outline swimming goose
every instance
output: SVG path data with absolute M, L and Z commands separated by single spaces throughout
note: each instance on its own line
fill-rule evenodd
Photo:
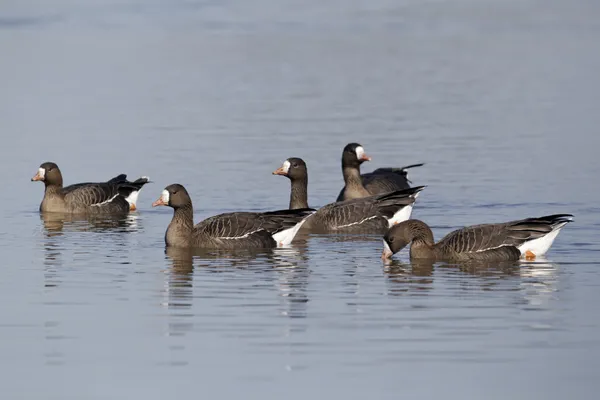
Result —
M 503 223 L 476 225 L 456 230 L 450 233 L 437 243 L 435 243 L 432 231 L 425 223 L 419 220 L 407 220 L 391 228 L 384 236 L 384 248 L 381 258 L 388 259 L 410 243 L 410 259 L 430 259 L 454 261 L 476 260 L 489 261 L 504 261 L 517 260 L 523 257 L 529 261 L 545 254 L 549 249 L 562 227 L 573 220 L 573 216 L 569 214 L 557 214 L 534 218 L 530 218 Z
M 369 161 L 372 159 L 366 155 L 363 147 L 357 143 L 350 143 L 344 148 L 342 156 L 342 168 L 345 185 L 341 190 L 336 201 L 340 201 L 380 194 L 387 193 L 392 191 L 406 189 L 410 187 L 410 182 L 407 178 L 407 170 L 411 168 L 418 167 L 424 165 L 423 163 L 410 165 L 399 168 L 379 168 L 370 173 L 360 175 L 360 165 L 365 161 Z
M 271 248 L 284 246 L 290 244 L 307 217 L 314 213 L 313 209 L 282 210 L 262 213 L 254 212 L 237 212 L 221 214 L 208 218 L 194 226 L 192 201 L 186 189 L 181 184 L 173 184 L 166 187 L 159 198 L 151 206 L 168 206 L 174 208 L 174 214 L 165 234 L 165 242 L 167 246 L 187 248 L 235 249 L 242 248 Z
M 125 174 L 119 175 L 106 182 L 96 183 L 81 183 L 63 187 L 63 179 L 59 167 L 54 162 L 46 162 L 41 164 L 36 174 L 30 181 L 42 181 L 45 185 L 45 193 L 39 209 L 42 212 L 57 212 L 71 214 L 120 214 L 135 210 L 139 192 L 145 184 L 149 182 L 149 177 L 142 177 L 133 182 L 128 181 Z
M 425 186 L 421 186 L 393 192 L 329 204 L 317 210 L 315 214 L 308 218 L 301 230 L 316 233 L 385 233 L 390 226 L 410 218 L 412 208 L 417 196 Z M 274 175 L 285 176 L 291 180 L 290 209 L 303 209 L 308 207 L 307 192 L 308 178 L 306 162 L 299 158 L 288 158 L 281 167 L 273 172 Z

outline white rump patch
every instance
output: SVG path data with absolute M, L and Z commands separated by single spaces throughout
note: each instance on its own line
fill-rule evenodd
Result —
M 45 176 L 45 169 L 43 168 L 39 168 L 38 171 L 38 175 L 42 178 L 46 177 Z
M 117 194 L 115 195 L 109 199 L 105 201 L 100 203 L 93 204 L 90 206 L 101 206 L 105 204 L 107 204 L 113 201 L 119 194 Z
M 126 196 L 126 200 L 130 205 L 136 206 L 139 194 L 139 191 L 133 191 L 127 198 Z
M 388 220 L 388 224 L 390 228 L 394 225 L 407 220 L 410 219 L 413 207 L 413 204 L 405 206 L 399 210 L 389 219 Z
M 562 225 L 556 229 L 550 232 L 544 236 L 533 240 L 527 241 L 518 247 L 518 248 L 523 256 L 528 250 L 537 256 L 541 256 L 545 254 L 550 248 L 562 227 Z
M 272 235 L 272 237 L 276 242 L 278 247 L 285 246 L 290 244 L 301 227 L 308 218 L 314 214 L 311 214 L 291 228 L 284 230 Z
M 291 165 L 289 161 L 287 160 L 283 163 L 282 168 L 282 170 L 286 173 L 288 173 L 290 166 Z
M 365 152 L 363 147 L 361 146 L 357 146 L 355 152 L 356 150 L 356 155 L 358 159 L 360 159 L 364 156 Z
M 164 191 L 163 189 L 161 196 L 161 200 L 166 204 L 170 203 L 169 202 L 170 196 L 169 192 L 165 189 Z

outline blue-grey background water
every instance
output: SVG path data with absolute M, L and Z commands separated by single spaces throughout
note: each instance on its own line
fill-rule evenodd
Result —
M 2 274 L 0 281 L 0 370 L 2 399 L 310 398 L 593 398 L 600 387 L 600 324 L 599 200 L 600 2 L 589 0 L 294 1 L 290 0 L 169 1 L 155 0 L 73 1 L 9 0 L 0 5 L 1 236 Z M 359 141 L 374 159 L 363 170 L 425 162 L 426 166 L 409 171 L 414 184 L 427 184 L 412 215 L 432 224 L 436 238 L 460 226 L 564 212 L 575 213 L 576 221 L 564 228 L 545 260 L 516 266 L 457 267 L 411 265 L 404 250 L 391 267 L 380 264 L 380 239 L 351 240 L 322 236 L 301 237 L 291 249 L 261 254 L 165 254 L 163 235 L 171 216 L 170 209 L 150 207 L 165 185 L 176 182 L 186 185 L 194 200 L 196 220 L 225 211 L 286 208 L 290 183 L 271 174 L 287 156 L 304 157 L 310 169 L 309 202 L 316 207 L 334 200 L 342 183 L 339 158 L 345 143 Z M 153 178 L 140 194 L 139 211 L 118 224 L 41 219 L 37 211 L 43 192 L 42 185 L 28 181 L 43 161 L 57 161 L 67 183 L 107 179 L 119 173 Z

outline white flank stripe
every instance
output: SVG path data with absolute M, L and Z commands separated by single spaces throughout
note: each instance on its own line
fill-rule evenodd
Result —
M 507 244 L 503 244 L 495 247 L 491 247 L 483 249 L 477 250 L 474 252 L 483 252 L 495 249 L 502 248 L 500 247 L 513 246 L 508 244 Z
M 230 237 L 218 237 L 219 239 L 230 240 L 237 240 L 241 239 L 246 238 L 253 234 L 261 231 L 265 229 L 263 229 L 261 228 L 254 231 L 251 231 L 245 234 L 240 236 Z
M 115 199 L 119 194 L 117 194 L 115 195 L 109 199 L 103 202 L 95 204 L 90 205 L 92 206 L 101 206 L 105 204 L 109 203 Z
M 393 226 L 394 225 L 407 220 L 410 219 L 413 207 L 413 205 L 407 205 L 402 208 L 395 213 L 392 217 L 393 218 L 388 219 L 388 223 L 389 227 Z
M 358 222 L 350 223 L 351 224 L 341 225 L 336 228 L 342 228 L 357 225 L 361 224 L 369 220 L 376 218 L 378 218 L 378 216 L 370 216 L 372 217 L 368 217 Z

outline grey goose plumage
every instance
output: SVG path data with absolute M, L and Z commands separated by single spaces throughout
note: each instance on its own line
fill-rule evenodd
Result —
M 165 234 L 165 242 L 167 246 L 186 248 L 225 249 L 258 248 L 271 248 L 288 245 L 292 240 L 308 216 L 314 213 L 314 209 L 281 210 L 269 212 L 237 212 L 220 214 L 206 219 L 195 225 L 193 221 L 193 208 L 192 201 L 185 187 L 179 184 L 173 184 L 166 187 L 159 198 L 151 206 L 168 206 L 174 208 L 174 214 Z
M 318 209 L 316 213 L 308 218 L 301 230 L 315 233 L 385 233 L 390 226 L 394 224 L 410 218 L 413 205 L 420 191 L 424 189 L 423 186 L 372 196 L 332 203 Z M 286 176 L 291 181 L 290 204 L 290 209 L 300 209 L 309 207 L 307 194 L 308 176 L 306 163 L 300 158 L 293 157 L 286 160 L 280 168 L 273 172 L 274 175 Z
M 139 192 L 145 184 L 149 182 L 148 177 L 142 177 L 133 182 L 127 181 L 127 175 L 121 174 L 105 182 L 93 182 L 79 183 L 64 187 L 62 174 L 56 163 L 46 162 L 41 164 L 36 175 L 30 180 L 43 182 L 45 186 L 44 196 L 39 208 L 40 212 L 54 212 L 70 214 L 124 214 L 136 209 L 136 204 Z
M 572 221 L 572 214 L 556 214 L 541 217 L 518 220 L 502 223 L 475 225 L 456 230 L 450 233 L 437 243 L 435 243 L 432 231 L 425 223 L 419 220 L 407 220 L 391 228 L 384 236 L 384 249 L 381 257 L 386 259 L 410 244 L 410 259 L 429 259 L 453 261 L 478 260 L 485 261 L 506 261 L 517 260 L 523 257 L 530 260 L 545 254 L 550 247 L 563 226 Z
M 357 198 L 367 197 L 373 195 L 387 193 L 393 191 L 410 188 L 410 180 L 407 179 L 408 169 L 418 167 L 424 165 L 423 163 L 415 164 L 397 168 L 379 168 L 370 173 L 360 174 L 360 167 L 363 162 L 372 160 L 365 153 L 363 147 L 357 143 L 350 143 L 344 147 L 342 155 L 342 169 L 345 185 L 341 190 L 336 201 L 342 201 Z

